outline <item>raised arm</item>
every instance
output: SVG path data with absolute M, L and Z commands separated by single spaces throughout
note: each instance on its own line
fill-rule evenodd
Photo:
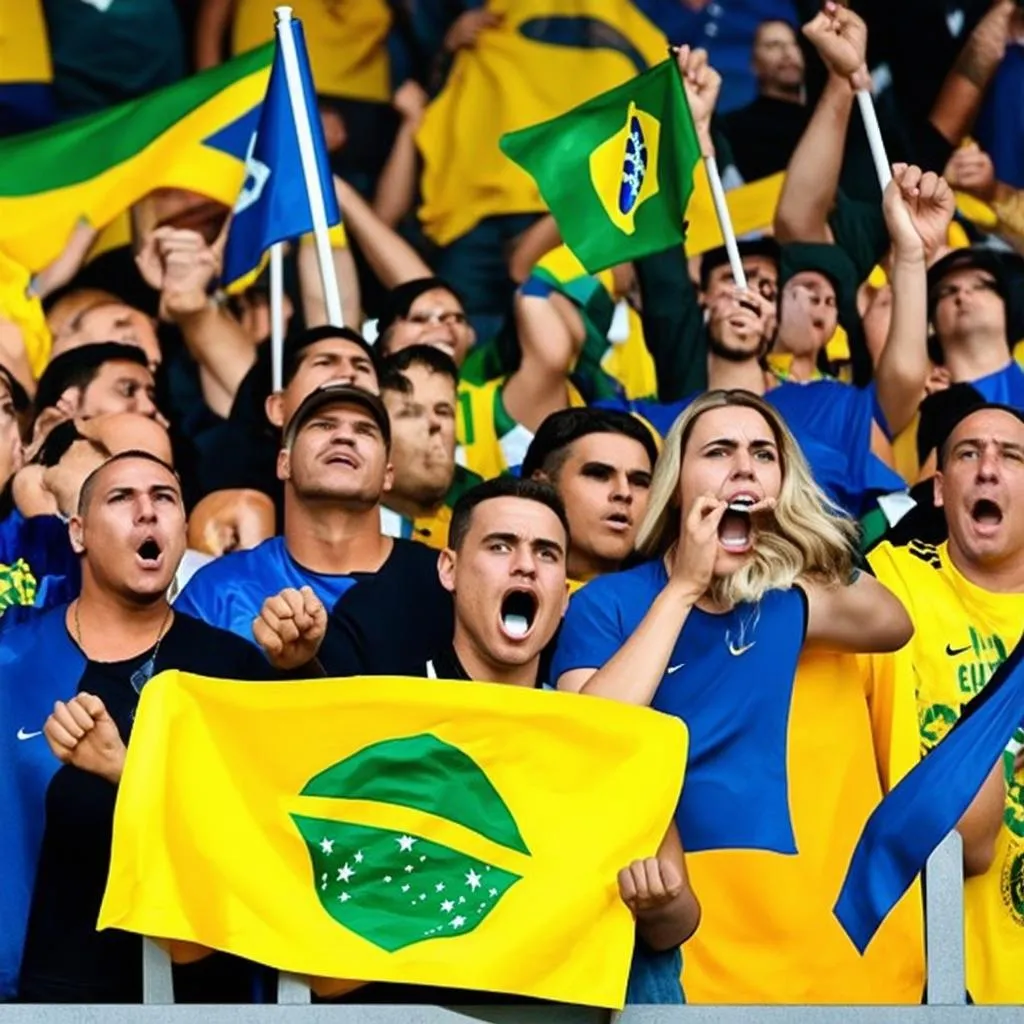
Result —
M 370 206 L 355 189 L 335 176 L 335 189 L 347 231 L 359 246 L 373 271 L 385 287 L 390 288 L 414 279 L 433 276 L 433 271 L 410 245 L 378 217 Z
M 394 94 L 393 105 L 402 118 L 394 143 L 379 178 L 373 200 L 373 210 L 383 223 L 392 228 L 412 209 L 416 201 L 418 158 L 415 136 L 420 126 L 428 101 L 427 94 L 415 80 L 408 80 Z
M 718 545 L 718 527 L 727 504 L 712 495 L 703 495 L 694 502 L 685 522 L 685 534 L 677 552 L 668 582 L 655 600 L 637 628 L 603 667 L 575 669 L 564 673 L 558 680 L 558 689 L 580 692 L 642 706 L 649 705 L 668 668 L 677 640 L 690 612 L 710 584 Z
M 866 57 L 867 31 L 864 21 L 849 9 L 831 3 L 803 28 L 804 35 L 812 42 L 828 69 L 828 79 L 811 119 L 789 161 L 775 217 L 774 232 L 779 241 L 833 241 L 827 220 L 835 201 L 856 87 L 867 83 Z
M 883 653 L 898 650 L 908 642 L 914 633 L 914 627 L 904 606 L 892 592 L 871 575 L 859 572 L 851 583 L 826 585 L 806 580 L 799 582 L 808 599 L 807 645 L 833 650 L 857 653 Z
M 928 336 L 928 263 L 932 254 L 944 247 L 955 204 L 952 189 L 935 172 L 922 173 L 920 167 L 894 164 L 892 180 L 885 191 L 882 203 L 893 251 L 890 279 L 892 283 L 892 312 L 889 323 L 889 331 L 876 371 L 878 398 L 892 437 L 898 435 L 911 421 L 923 396 L 930 366 L 925 342 Z
M 194 54 L 197 71 L 201 71 L 220 64 L 225 35 L 230 24 L 234 6 L 234 0 L 201 0 L 195 27 L 195 49 Z

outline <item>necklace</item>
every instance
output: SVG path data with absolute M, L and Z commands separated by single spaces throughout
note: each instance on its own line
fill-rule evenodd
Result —
M 130 676 L 130 683 L 137 694 L 141 694 L 143 688 L 153 676 L 156 661 L 165 632 L 172 610 L 169 604 L 158 630 L 154 649 L 152 655 Z M 76 641 L 80 649 L 84 652 L 79 613 L 80 600 L 76 600 L 74 605 L 73 620 Z

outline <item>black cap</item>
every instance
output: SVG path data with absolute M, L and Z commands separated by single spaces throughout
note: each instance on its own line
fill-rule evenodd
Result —
M 801 273 L 812 272 L 820 274 L 829 280 L 836 292 L 837 310 L 841 312 L 849 308 L 849 304 L 855 302 L 859 283 L 856 267 L 844 249 L 832 243 L 811 243 L 797 242 L 784 245 L 781 252 L 779 279 L 780 291 L 792 278 Z
M 312 415 L 325 406 L 343 403 L 358 405 L 370 413 L 380 428 L 386 447 L 390 448 L 391 440 L 391 429 L 387 410 L 378 396 L 362 388 L 343 383 L 324 385 L 310 393 L 303 401 L 284 429 L 283 444 L 286 448 L 291 446 L 300 428 Z
M 450 293 L 463 305 L 462 298 L 454 287 L 442 279 L 434 277 L 428 277 L 408 281 L 391 289 L 387 294 L 387 298 L 378 320 L 377 330 L 380 337 L 397 320 L 407 316 L 412 305 L 420 296 L 430 291 L 440 289 Z
M 22 413 L 28 409 L 30 402 L 27 392 L 7 367 L 0 363 L 0 377 L 6 384 L 10 393 L 15 409 L 16 413 Z
M 66 389 L 75 385 L 82 376 L 93 374 L 106 362 L 130 362 L 148 368 L 148 360 L 142 349 L 135 345 L 116 342 L 99 342 L 76 347 L 54 357 L 44 371 L 38 382 L 34 405 L 37 414 L 50 407 L 55 406 Z
M 525 454 L 520 471 L 522 478 L 531 478 L 536 471 L 541 470 L 551 454 L 562 449 L 582 437 L 599 433 L 612 433 L 624 435 L 642 444 L 647 452 L 653 468 L 659 453 L 657 444 L 649 429 L 636 417 L 628 413 L 591 407 L 580 407 L 556 411 L 545 418 L 537 430 Z
M 780 247 L 774 238 L 766 237 L 759 239 L 737 241 L 737 246 L 741 260 L 746 257 L 763 257 L 769 259 L 778 265 L 780 261 Z M 726 248 L 722 246 L 705 252 L 702 257 L 700 267 L 700 286 L 702 291 L 706 291 L 710 278 L 711 272 L 719 267 L 729 263 L 729 256 Z
M 978 247 L 970 247 L 955 250 L 943 257 L 930 267 L 927 274 L 928 308 L 929 320 L 933 318 L 938 298 L 938 288 L 942 281 L 953 272 L 965 269 L 977 269 L 989 273 L 996 282 L 996 290 L 1005 301 L 1008 294 L 1008 265 L 1004 255 L 989 249 Z

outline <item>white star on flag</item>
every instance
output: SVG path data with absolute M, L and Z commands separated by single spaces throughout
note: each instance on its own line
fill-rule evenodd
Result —
M 454 901 L 450 900 L 444 900 L 441 904 L 442 911 L 446 913 L 450 913 L 454 909 L 455 905 Z
M 400 851 L 405 852 L 411 851 L 414 844 L 417 840 L 414 838 L 407 835 L 403 835 L 396 840 L 398 842 Z
M 319 845 L 322 851 L 326 855 L 331 855 L 333 851 L 334 840 L 324 837 Z
M 410 873 L 414 870 L 414 866 L 410 864 L 411 865 L 406 865 L 405 869 L 404 869 L 406 873 Z
M 458 928 L 465 924 L 465 918 L 459 915 L 457 915 L 449 921 L 449 925 L 454 928 Z
M 401 887 L 401 890 L 404 894 L 404 892 L 408 892 L 410 888 L 411 888 L 409 884 L 406 884 Z
M 498 891 L 497 889 L 492 887 L 489 891 L 489 896 L 493 898 L 497 896 L 498 895 Z
M 466 884 L 474 891 L 481 885 L 481 877 L 472 869 L 466 874 Z
M 445 888 L 445 884 L 442 882 L 438 882 L 435 887 L 437 892 L 442 892 Z
M 390 883 L 392 880 L 392 876 L 388 875 L 386 875 L 382 880 L 386 883 Z
M 349 892 L 342 892 L 338 898 L 340 902 L 347 902 L 351 898 Z
M 357 864 L 362 862 L 364 858 L 362 851 L 358 851 L 354 856 L 354 860 Z
M 357 873 L 350 868 L 347 861 L 344 866 L 338 870 L 337 881 L 347 882 Z

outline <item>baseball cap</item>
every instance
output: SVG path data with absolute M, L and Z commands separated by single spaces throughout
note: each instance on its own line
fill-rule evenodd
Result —
M 766 238 L 738 241 L 737 246 L 741 259 L 749 257 L 764 257 L 778 265 L 780 261 L 780 245 L 772 238 Z M 722 246 L 705 252 L 701 260 L 700 269 L 700 286 L 702 291 L 706 291 L 712 271 L 729 263 L 728 250 Z
M 391 447 L 391 428 L 387 410 L 378 396 L 361 388 L 347 384 L 327 384 L 311 392 L 303 401 L 285 428 L 283 436 L 283 446 L 290 447 L 303 424 L 319 410 L 328 405 L 341 404 L 353 404 L 359 406 L 371 414 L 381 431 L 386 447 Z
M 977 269 L 990 273 L 996 284 L 996 291 L 1005 301 L 1008 294 L 1008 267 L 1003 255 L 992 250 L 978 247 L 968 247 L 952 251 L 940 259 L 929 269 L 927 276 L 928 310 L 929 321 L 933 318 L 938 299 L 938 289 L 943 280 L 953 272 L 966 269 Z
M 407 316 L 412 305 L 420 296 L 430 291 L 440 289 L 449 292 L 464 306 L 462 298 L 456 289 L 446 281 L 435 277 L 427 277 L 409 281 L 390 289 L 378 320 L 378 338 L 396 321 Z
M 4 365 L 0 363 L 0 378 L 6 385 L 11 395 L 14 405 L 16 413 L 21 413 L 28 409 L 30 403 L 28 395 L 23 387 L 14 376 L 12 372 Z

